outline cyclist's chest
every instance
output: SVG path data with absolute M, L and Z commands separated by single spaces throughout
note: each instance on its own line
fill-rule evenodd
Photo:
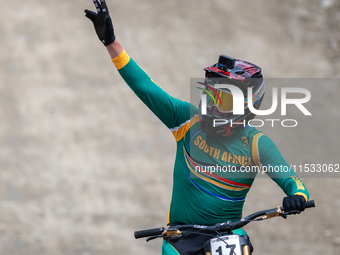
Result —
M 183 141 L 183 149 L 185 152 L 187 159 L 202 163 L 204 165 L 234 166 L 240 168 L 238 167 L 253 166 L 252 154 L 251 150 L 249 146 L 249 137 L 246 135 L 239 135 L 235 137 L 231 138 L 222 138 L 217 136 L 209 135 L 199 130 L 188 132 Z

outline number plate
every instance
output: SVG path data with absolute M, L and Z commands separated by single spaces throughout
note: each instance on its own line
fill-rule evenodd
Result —
M 241 251 L 241 247 L 239 237 L 239 235 L 226 235 L 228 236 L 223 236 L 216 238 L 210 240 L 211 250 L 211 255 L 242 255 Z

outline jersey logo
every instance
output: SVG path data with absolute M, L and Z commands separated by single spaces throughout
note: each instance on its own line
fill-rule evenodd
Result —
M 247 149 L 249 149 L 249 142 L 247 137 L 242 137 L 241 139 L 243 143 L 243 146 Z

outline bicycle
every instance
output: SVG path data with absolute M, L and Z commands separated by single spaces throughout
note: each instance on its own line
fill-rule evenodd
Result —
M 195 234 L 208 235 L 212 238 L 204 244 L 205 255 L 250 255 L 250 243 L 249 239 L 245 239 L 244 236 L 234 235 L 233 230 L 244 226 L 251 222 L 264 220 L 279 216 L 286 218 L 290 215 L 300 213 L 300 211 L 293 211 L 285 212 L 283 207 L 278 206 L 275 208 L 256 212 L 241 219 L 241 220 L 233 222 L 229 221 L 210 226 L 200 225 L 173 225 L 165 227 L 136 231 L 134 233 L 135 239 L 147 237 L 146 242 L 158 238 L 162 238 L 168 241 L 174 241 L 178 240 L 184 236 Z M 315 207 L 314 199 L 306 202 L 306 208 L 310 208 Z

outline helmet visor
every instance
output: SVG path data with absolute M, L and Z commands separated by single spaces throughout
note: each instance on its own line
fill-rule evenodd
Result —
M 203 85 L 203 88 L 201 88 L 203 94 L 207 94 L 207 111 L 210 112 L 212 111 L 208 111 L 213 108 L 217 108 L 220 113 L 232 113 L 233 111 L 233 96 L 231 92 L 227 89 L 217 89 L 213 86 L 206 83 L 199 83 Z M 265 91 L 265 87 L 263 82 L 262 82 L 255 92 L 252 95 L 252 103 L 256 109 L 258 108 L 255 103 L 262 101 L 260 100 L 263 96 Z M 248 109 L 248 99 L 246 95 L 244 98 L 244 109 Z
M 217 108 L 220 113 L 231 113 L 233 109 L 233 97 L 232 93 L 228 90 L 215 89 L 213 86 L 207 84 L 203 84 L 203 88 L 199 88 L 202 90 L 202 93 L 207 95 L 207 105 L 208 111 L 212 108 Z

